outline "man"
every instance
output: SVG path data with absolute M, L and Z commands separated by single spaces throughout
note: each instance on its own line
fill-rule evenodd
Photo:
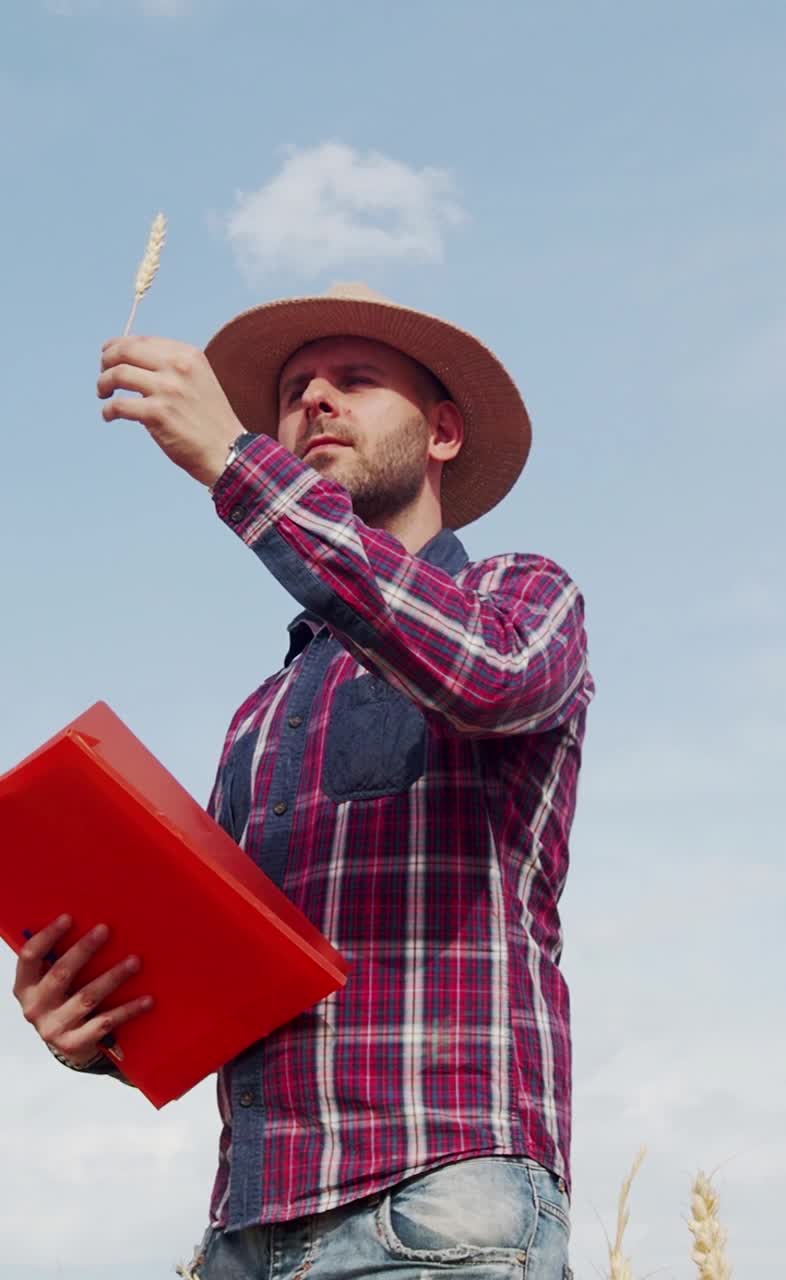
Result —
M 208 1229 L 191 1267 L 204 1280 L 266 1276 L 336 1280 L 395 1270 L 405 1280 L 433 1275 L 560 1280 L 568 1275 L 571 1067 L 568 990 L 558 968 L 562 941 L 557 905 L 564 885 L 587 705 L 592 697 L 580 592 L 563 570 L 543 556 L 509 552 L 472 564 L 454 531 L 492 508 L 511 488 L 527 459 L 531 426 L 521 397 L 500 363 L 478 340 L 441 320 L 390 303 L 360 286 L 342 286 L 323 297 L 271 303 L 234 318 L 202 351 L 163 338 L 114 338 L 103 350 L 99 397 L 130 389 L 141 397 L 110 400 L 102 415 L 141 422 L 173 461 L 210 488 L 217 513 L 303 607 L 292 623 L 284 666 L 243 702 L 230 723 L 208 810 L 351 962 L 348 985 L 245 1051 L 218 1073 L 218 1097 L 223 1126 Z M 123 965 L 76 993 L 73 979 L 101 940 L 86 936 L 48 972 L 43 958 L 59 935 L 55 924 L 32 939 L 20 957 L 16 991 L 27 1017 L 68 1066 L 120 1074 L 98 1051 L 101 1039 L 141 1011 L 138 1001 L 98 1014 L 95 1005 L 123 983 Z M 227 630 L 241 631 L 241 616 L 228 614 Z

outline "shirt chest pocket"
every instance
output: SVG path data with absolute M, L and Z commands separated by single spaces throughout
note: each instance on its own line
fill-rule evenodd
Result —
M 367 675 L 345 681 L 337 688 L 327 739 L 323 789 L 335 802 L 375 798 L 400 793 L 410 787 L 424 773 L 426 754 L 426 728 L 424 716 L 409 699 L 375 676 Z

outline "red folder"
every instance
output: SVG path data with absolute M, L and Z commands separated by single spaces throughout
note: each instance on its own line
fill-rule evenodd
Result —
M 74 924 L 58 945 L 58 955 L 99 922 L 110 926 L 110 938 L 78 974 L 77 988 L 132 953 L 142 959 L 142 972 L 129 977 L 101 1006 L 108 1009 L 150 992 L 155 1007 L 119 1027 L 114 1035 L 123 1052 L 122 1064 L 113 1048 L 102 1049 L 157 1108 L 180 1096 L 241 1051 L 345 984 L 349 969 L 345 959 L 144 746 L 105 702 L 97 702 L 0 779 L 0 934 L 18 954 L 28 933 L 35 933 L 65 912 Z

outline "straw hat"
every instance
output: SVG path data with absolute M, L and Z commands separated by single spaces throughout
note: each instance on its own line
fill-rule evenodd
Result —
M 209 341 L 204 351 L 236 414 L 247 431 L 278 436 L 278 383 L 281 369 L 294 352 L 310 341 L 331 336 L 356 336 L 384 342 L 423 364 L 441 381 L 464 414 L 465 439 L 459 454 L 443 467 L 441 496 L 443 526 L 455 530 L 481 517 L 505 497 L 524 468 L 531 442 L 531 424 L 523 400 L 507 371 L 489 349 L 476 338 L 439 318 L 396 304 L 360 284 L 336 284 L 325 295 L 275 301 L 246 310 L 222 327 Z

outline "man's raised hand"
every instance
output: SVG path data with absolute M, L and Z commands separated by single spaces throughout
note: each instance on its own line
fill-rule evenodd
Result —
M 137 397 L 114 397 L 101 411 L 106 422 L 124 419 L 142 424 L 169 459 L 203 484 L 212 486 L 222 471 L 229 448 L 243 430 L 207 358 L 201 349 L 177 340 L 149 336 L 124 336 L 108 340 L 102 348 L 101 373 L 97 382 L 97 397 L 107 399 L 120 390 L 138 392 Z

